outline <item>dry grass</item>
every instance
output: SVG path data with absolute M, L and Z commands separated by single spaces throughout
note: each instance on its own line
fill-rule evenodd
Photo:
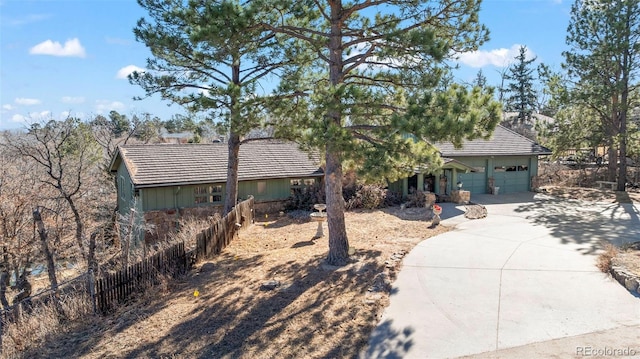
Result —
M 2 341 L 2 358 L 8 358 L 21 357 L 29 349 L 46 344 L 49 339 L 58 335 L 61 331 L 69 329 L 69 323 L 75 322 L 91 315 L 92 311 L 92 307 L 90 302 L 86 296 L 82 295 L 61 295 L 59 302 L 59 309 L 50 301 L 46 303 L 35 304 L 28 313 L 26 310 L 14 311 L 13 318 L 4 325 Z
M 148 292 L 133 304 L 121 308 L 112 316 L 95 318 L 66 332 L 61 332 L 49 337 L 45 343 L 22 353 L 23 357 L 136 358 L 180 357 L 223 358 L 330 358 L 353 357 L 363 348 L 383 309 L 388 303 L 390 282 L 395 278 L 402 256 L 420 241 L 447 230 L 441 226 L 429 230 L 425 208 L 393 209 L 381 211 L 362 211 L 345 213 L 350 244 L 355 251 L 349 264 L 338 268 L 325 265 L 324 260 L 328 247 L 326 237 L 314 240 L 318 224 L 305 219 L 279 218 L 263 218 L 254 225 L 245 229 L 219 257 L 199 265 L 197 270 L 162 289 Z M 277 286 L 274 290 L 263 290 L 263 284 L 270 281 Z
M 617 256 L 619 252 L 617 247 L 609 243 L 605 245 L 603 253 L 600 254 L 597 259 L 596 265 L 601 271 L 605 273 L 609 273 L 611 269 L 613 257 L 614 258 Z
M 620 249 L 618 254 L 615 258 L 615 264 L 623 267 L 630 273 L 640 277 L 640 242 L 636 242 L 624 246 Z

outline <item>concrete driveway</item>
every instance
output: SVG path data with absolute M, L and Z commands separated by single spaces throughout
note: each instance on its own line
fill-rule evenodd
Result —
M 640 221 L 638 208 L 630 204 L 599 204 L 557 199 L 532 193 L 514 195 L 474 196 L 473 201 L 487 206 L 488 218 L 468 221 L 462 216 L 447 218 L 447 213 L 461 213 L 452 203 L 443 205 L 443 224 L 456 225 L 453 231 L 422 241 L 404 259 L 403 266 L 393 287 L 389 306 L 371 337 L 368 349 L 362 356 L 368 358 L 452 358 L 483 353 L 480 357 L 580 357 L 590 350 L 623 349 L 640 357 L 640 300 L 595 267 L 597 255 L 606 241 L 618 244 L 640 240 Z

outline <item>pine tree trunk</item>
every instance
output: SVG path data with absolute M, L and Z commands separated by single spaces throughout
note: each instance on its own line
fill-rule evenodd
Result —
M 608 181 L 612 182 L 616 182 L 616 174 L 618 166 L 617 165 L 617 153 L 616 148 L 615 148 L 613 143 L 613 139 L 611 139 L 611 143 L 608 149 Z
M 232 131 L 229 138 L 228 145 L 228 157 L 227 178 L 225 192 L 224 211 L 224 215 L 228 214 L 233 208 L 236 205 L 238 193 L 238 172 L 239 160 L 240 138 L 238 134 Z
M 241 115 L 237 106 L 240 100 L 239 93 L 231 95 L 230 104 L 230 130 L 228 147 L 227 182 L 226 180 L 225 197 L 223 215 L 229 214 L 237 202 L 238 196 L 238 175 L 240 140 L 240 135 L 237 131 L 241 121 Z M 240 75 L 240 60 L 236 58 L 231 68 L 232 74 L 232 81 L 234 85 L 241 86 Z
M 344 212 L 344 200 L 342 196 L 342 170 L 341 161 L 338 154 L 332 152 L 329 145 L 327 144 L 325 181 L 327 208 L 326 207 L 329 238 L 329 251 L 327 261 L 330 265 L 344 265 L 347 263 L 349 246 L 345 223 Z
M 346 265 L 348 258 L 348 251 L 349 247 L 344 216 L 344 200 L 342 194 L 342 181 L 343 177 L 341 155 L 337 145 L 331 142 L 338 139 L 327 138 L 326 151 L 325 183 L 327 208 L 327 218 L 329 237 L 329 251 L 327 261 L 330 265 Z M 340 20 L 342 13 L 341 0 L 331 3 L 331 36 L 329 40 L 329 49 L 330 63 L 329 70 L 330 82 L 334 89 L 338 88 L 343 82 L 342 72 L 343 68 L 342 30 Z M 325 121 L 327 121 L 325 131 L 329 132 L 331 127 L 342 127 L 342 114 L 340 110 L 341 98 L 336 94 L 332 94 L 334 105 L 328 112 Z
M 617 191 L 626 191 L 627 171 L 627 145 L 626 136 L 627 138 L 626 110 L 622 110 L 620 116 L 620 136 L 619 153 L 620 153 L 617 183 Z M 623 102 L 625 100 L 623 94 Z
M 622 84 L 621 93 L 621 102 L 619 108 L 619 124 L 620 146 L 620 163 L 617 186 L 617 191 L 625 191 L 627 179 L 627 114 L 629 110 L 629 98 L 630 56 L 631 58 L 629 47 L 627 47 L 623 54 L 622 59 L 621 80 Z M 626 18 L 624 30 L 624 36 L 623 40 L 628 46 L 632 46 L 631 42 L 631 23 L 630 17 L 634 10 L 628 7 L 624 13 Z M 634 6 L 629 3 L 628 6 Z

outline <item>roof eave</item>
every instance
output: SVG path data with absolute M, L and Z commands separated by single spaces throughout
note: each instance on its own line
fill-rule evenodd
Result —
M 549 151 L 547 152 L 540 152 L 530 153 L 532 152 L 524 153 L 493 153 L 489 152 L 483 153 L 474 152 L 464 153 L 442 153 L 442 157 L 471 157 L 494 156 L 528 156 L 549 155 L 553 153 Z
M 118 145 L 116 152 L 112 157 L 109 166 L 109 171 L 112 172 L 116 172 L 118 168 L 120 162 L 117 160 L 121 159 L 120 148 Z
M 222 183 L 226 182 L 226 179 L 211 179 L 192 181 L 173 182 L 169 182 L 139 183 L 133 183 L 135 189 L 139 189 L 161 187 L 190 186 L 193 185 L 199 185 L 213 183 Z M 279 179 L 301 177 L 320 177 L 324 176 L 324 172 L 315 172 L 311 173 L 297 174 L 288 176 L 268 177 L 259 177 L 239 178 L 238 181 L 248 181 L 259 180 L 263 179 L 266 180 Z

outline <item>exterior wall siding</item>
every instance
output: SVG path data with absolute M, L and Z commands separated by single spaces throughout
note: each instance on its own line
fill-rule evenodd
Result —
M 218 206 L 223 206 L 225 185 L 224 183 L 209 184 L 182 186 L 146 188 L 139 190 L 143 194 L 141 199 L 142 203 L 142 212 L 178 208 Z M 239 200 L 246 199 L 250 195 L 254 196 L 256 203 L 262 202 L 281 201 L 288 199 L 291 193 L 291 178 L 281 179 L 242 181 L 238 183 L 238 196 Z M 208 185 L 218 185 L 222 186 L 222 201 L 213 203 L 199 204 L 195 204 L 195 188 Z M 315 178 L 316 184 L 320 183 L 321 178 Z
M 455 159 L 474 168 L 479 172 L 460 173 L 455 182 L 461 181 L 463 184 L 463 190 L 467 190 L 473 193 L 481 194 L 488 193 L 488 187 L 487 180 L 489 176 L 487 175 L 489 167 L 489 159 L 485 157 L 463 157 Z
M 447 175 L 446 188 L 447 193 L 454 189 L 455 185 L 459 181 L 463 182 L 463 189 L 469 191 L 473 194 L 481 194 L 490 193 L 489 187 L 492 179 L 495 187 L 500 187 L 499 193 L 509 193 L 531 191 L 531 186 L 532 178 L 538 174 L 538 158 L 535 156 L 501 156 L 493 157 L 489 156 L 477 157 L 470 156 L 464 157 L 451 157 L 454 159 L 470 166 L 478 168 L 483 167 L 485 172 L 474 172 L 464 173 L 448 170 L 436 175 L 438 179 L 443 174 Z M 405 197 L 407 193 L 405 188 L 407 183 L 407 178 L 389 184 L 389 189 L 396 190 L 400 190 Z M 442 192 L 440 181 L 436 181 L 435 192 Z M 448 178 L 452 176 L 456 178 Z
M 259 180 L 245 181 L 239 182 L 238 193 L 238 198 L 245 199 L 250 195 L 254 196 L 256 202 L 266 201 L 270 201 L 286 199 L 290 196 L 290 191 L 291 189 L 290 178 L 285 179 Z
M 117 200 L 118 210 L 121 215 L 127 215 L 134 206 L 134 194 L 132 181 L 124 163 L 125 162 L 121 162 L 118 168 L 116 176 L 117 194 Z

